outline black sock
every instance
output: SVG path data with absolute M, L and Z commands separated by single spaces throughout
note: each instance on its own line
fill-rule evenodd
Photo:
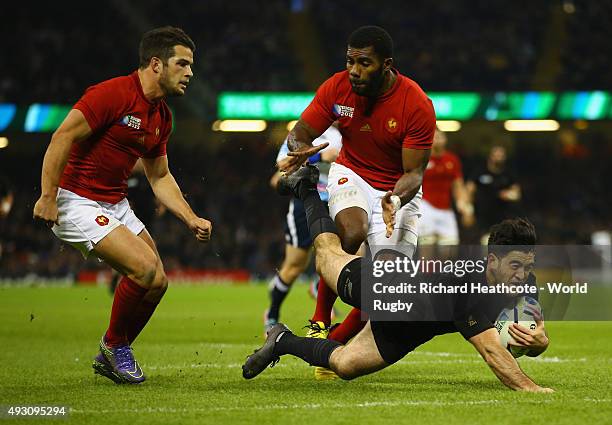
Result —
M 325 339 L 299 337 L 290 332 L 281 333 L 280 339 L 276 344 L 274 353 L 280 356 L 286 354 L 290 354 L 299 357 L 313 366 L 319 366 L 329 368 L 329 360 L 333 351 L 342 344 L 336 341 Z
M 303 201 L 304 205 L 309 229 L 312 240 L 314 241 L 319 234 L 326 233 L 331 233 L 338 234 L 334 223 L 330 216 L 326 206 L 320 198 L 316 187 L 302 183 L 299 189 L 299 198 Z
M 287 295 L 290 288 L 291 287 L 284 282 L 277 273 L 270 283 L 271 290 L 269 291 L 271 302 L 267 315 L 268 319 L 274 319 L 278 321 L 280 308 L 282 303 Z

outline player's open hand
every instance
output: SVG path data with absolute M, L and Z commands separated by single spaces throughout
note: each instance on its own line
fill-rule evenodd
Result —
M 393 194 L 392 190 L 387 192 L 381 200 L 383 215 L 383 219 L 386 226 L 386 237 L 389 238 L 391 237 L 395 224 L 396 220 L 396 214 L 398 209 L 391 198 Z
M 279 170 L 286 174 L 290 174 L 294 172 L 302 166 L 306 160 L 307 161 L 310 156 L 314 155 L 329 145 L 329 143 L 322 143 L 322 144 L 298 151 L 288 152 L 287 158 L 291 158 L 282 164 L 282 169 L 279 161 Z
M 53 227 L 54 223 L 55 224 L 59 225 L 58 216 L 58 210 L 56 198 L 45 196 L 44 195 L 39 198 L 34 207 L 33 214 L 33 219 L 42 221 L 49 227 Z
M 511 343 L 511 345 L 529 348 L 530 351 L 541 352 L 546 349 L 549 343 L 549 340 L 546 334 L 543 320 L 536 320 L 536 328 L 533 330 L 527 328 L 516 323 L 511 324 L 508 329 L 508 332 L 512 337 L 516 343 Z
M 188 225 L 191 230 L 194 234 L 199 242 L 206 242 L 210 241 L 212 230 L 212 223 L 208 220 L 198 217 L 196 217 L 189 222 Z

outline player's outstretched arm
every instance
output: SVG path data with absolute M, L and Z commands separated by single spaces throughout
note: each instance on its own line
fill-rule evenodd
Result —
M 315 147 L 312 144 L 314 140 L 322 134 L 311 127 L 300 119 L 288 135 L 287 142 L 290 151 L 288 154 L 288 160 L 283 164 L 283 168 L 280 168 L 281 164 L 279 164 L 280 171 L 290 174 L 298 169 L 310 156 L 314 155 L 329 145 L 329 143 L 324 143 Z
M 203 218 L 197 216 L 193 211 L 185 199 L 176 181 L 168 168 L 168 161 L 166 155 L 153 158 L 142 158 L 146 176 L 157 199 L 169 210 L 186 224 L 195 235 L 197 240 L 201 242 L 206 242 L 210 240 L 212 230 L 212 226 L 211 222 Z
M 520 368 L 516 361 L 509 352 L 500 343 L 497 331 L 492 327 L 468 339 L 474 346 L 498 378 L 506 386 L 514 390 L 549 393 L 554 391 L 552 389 L 539 386 L 530 379 Z
M 72 109 L 59 127 L 53 134 L 50 142 L 44 157 L 41 176 L 41 195 L 34 207 L 33 215 L 35 219 L 41 220 L 50 226 L 58 222 L 58 212 L 56 198 L 59 182 L 67 162 L 72 145 L 74 143 L 85 139 L 91 135 L 92 131 L 82 112 L 76 109 Z

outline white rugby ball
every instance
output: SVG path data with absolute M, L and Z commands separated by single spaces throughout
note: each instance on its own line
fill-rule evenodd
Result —
M 516 323 L 528 329 L 535 330 L 536 326 L 536 319 L 541 320 L 543 319 L 542 309 L 537 300 L 527 296 L 517 298 L 515 303 L 503 309 L 496 320 L 495 325 L 500 337 L 501 344 L 509 350 L 513 357 L 518 358 L 526 354 L 529 350 L 525 348 L 513 345 L 515 342 L 511 335 L 509 334 L 508 329 L 512 323 Z

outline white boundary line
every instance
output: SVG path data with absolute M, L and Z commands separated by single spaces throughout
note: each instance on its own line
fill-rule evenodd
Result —
M 404 366 L 428 364 L 475 364 L 482 363 L 482 359 L 476 354 L 473 355 L 465 354 L 425 352 L 420 352 L 426 357 L 442 357 L 445 359 L 419 360 L 415 360 L 408 357 L 396 363 L 398 365 Z M 243 365 L 240 363 L 209 363 L 200 362 L 196 363 L 175 365 L 171 364 L 161 365 L 148 365 L 143 363 L 142 367 L 147 370 L 173 370 L 209 368 L 214 369 L 226 369 L 239 368 Z M 538 357 L 533 358 L 523 357 L 523 359 L 529 362 L 542 363 L 583 363 L 588 360 L 585 358 L 580 358 Z M 288 367 L 299 366 L 299 364 L 285 363 L 282 362 L 274 366 L 283 368 Z
M 177 408 L 161 407 L 138 409 L 103 409 L 99 410 L 89 409 L 71 409 L 69 413 L 80 414 L 139 413 L 203 413 L 227 411 L 245 411 L 309 409 L 367 408 L 386 407 L 432 407 L 437 408 L 457 406 L 500 405 L 533 404 L 568 403 L 568 400 L 499 400 L 494 399 L 488 400 L 448 401 L 431 400 L 399 401 L 379 401 L 356 403 L 315 403 L 293 404 L 275 404 L 252 406 L 235 406 L 199 408 L 195 407 L 185 408 Z M 584 398 L 571 400 L 575 403 L 611 403 L 612 399 L 600 399 Z

